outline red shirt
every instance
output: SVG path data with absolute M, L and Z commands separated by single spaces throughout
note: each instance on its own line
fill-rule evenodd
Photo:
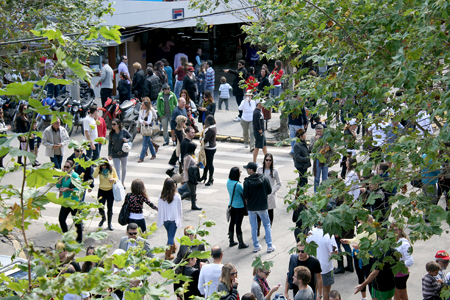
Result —
M 107 130 L 105 120 L 101 117 L 99 117 L 98 120 L 100 121 L 100 125 L 97 125 L 98 137 L 106 137 Z
M 255 92 L 257 87 L 259 83 L 259 82 L 256 81 L 255 77 L 251 76 L 249 76 L 246 81 L 246 83 L 248 86 L 246 90 L 247 91 Z
M 277 72 L 276 69 L 274 69 L 271 74 L 275 76 L 274 79 L 274 84 L 273 84 L 274 86 L 281 85 L 281 81 L 280 81 L 283 75 L 283 71 L 281 68 L 281 70 Z

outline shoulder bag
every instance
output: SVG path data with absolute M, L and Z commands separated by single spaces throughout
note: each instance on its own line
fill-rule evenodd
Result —
M 141 124 L 141 134 L 144 136 L 152 136 L 153 130 L 153 123 L 152 121 L 149 125 Z M 149 116 L 153 115 L 152 114 L 152 112 L 150 112 Z M 148 121 L 148 117 L 147 115 L 147 119 Z
M 118 223 L 123 226 L 127 225 L 128 223 L 129 218 L 130 214 L 129 201 L 128 201 L 130 193 L 129 193 L 125 196 L 125 200 L 119 213 L 118 219 Z
M 226 212 L 226 216 L 227 222 L 230 222 L 232 205 L 234 198 L 235 190 L 238 183 L 237 181 L 235 185 L 236 186 L 234 186 L 230 204 L 227 208 Z

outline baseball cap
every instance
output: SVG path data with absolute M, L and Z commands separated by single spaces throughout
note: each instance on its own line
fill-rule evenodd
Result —
M 450 258 L 449 254 L 445 250 L 441 250 L 436 253 L 435 258 L 447 260 L 449 260 Z
M 192 72 L 196 70 L 192 67 L 190 67 L 189 66 L 188 71 L 192 71 Z
M 324 129 L 324 127 L 320 124 L 319 124 L 315 126 L 315 129 Z
M 252 169 L 254 171 L 258 170 L 257 169 L 257 164 L 254 162 L 249 162 L 248 164 L 243 166 L 246 169 Z

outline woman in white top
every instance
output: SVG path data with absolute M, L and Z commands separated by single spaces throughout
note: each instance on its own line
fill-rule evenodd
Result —
M 239 106 L 239 110 L 243 111 L 240 123 L 242 127 L 243 131 L 243 136 L 245 148 L 248 148 L 249 144 L 249 134 L 250 136 L 250 152 L 254 151 L 254 140 L 252 120 L 253 118 L 253 112 L 256 107 L 256 102 L 253 98 L 253 94 L 248 90 L 244 99 Z
M 158 204 L 158 227 L 164 225 L 167 232 L 168 238 L 167 246 L 165 253 L 165 260 L 171 260 L 175 257 L 171 254 L 176 252 L 176 247 L 174 242 L 174 238 L 178 227 L 182 226 L 182 213 L 181 198 L 176 189 L 175 183 L 172 178 L 167 178 L 164 183 L 162 191 L 159 197 Z
M 395 290 L 394 299 L 399 300 L 408 299 L 406 283 L 409 277 L 409 267 L 411 267 L 414 261 L 410 251 L 412 247 L 409 239 L 407 234 L 405 233 L 403 229 L 398 226 L 394 221 L 390 227 L 395 232 L 395 236 L 397 241 L 397 246 L 395 249 L 402 254 L 401 260 L 404 262 L 406 268 L 408 268 L 408 273 L 404 273 L 400 272 L 395 276 Z
M 270 152 L 264 155 L 264 160 L 262 166 L 257 169 L 257 173 L 266 175 L 269 180 L 272 189 L 272 193 L 268 195 L 268 212 L 271 225 L 272 227 L 274 215 L 274 207 L 275 209 L 277 204 L 276 201 L 276 192 L 281 188 L 281 182 L 278 171 L 274 168 L 273 163 L 273 156 Z M 260 231 L 261 220 L 258 215 L 258 235 Z
M 5 124 L 3 116 L 4 116 L 3 108 L 0 107 L 0 134 L 7 134 L 7 131 L 10 130 L 10 126 Z M 3 159 L 6 155 L 5 153 L 5 155 L 0 157 L 0 168 L 3 168 Z M 5 137 L 1 137 L 0 140 L 2 143 L 6 141 L 8 139 Z
M 359 187 L 360 180 L 359 176 L 356 172 L 355 169 L 357 164 L 357 160 L 353 157 L 349 157 L 346 162 L 347 170 L 347 174 L 344 181 L 346 186 L 351 188 L 350 189 L 348 193 L 348 194 L 352 196 L 353 198 L 352 202 L 356 201 L 360 194 L 360 185 Z
M 139 113 L 139 121 L 141 128 L 148 125 L 152 127 L 154 118 L 156 120 L 156 112 L 153 108 L 150 100 L 148 97 L 144 97 L 141 106 Z M 138 162 L 139 163 L 143 162 L 146 152 L 149 147 L 152 155 L 153 156 L 149 159 L 153 161 L 156 157 L 156 153 L 151 140 L 151 135 L 144 135 L 143 138 L 143 143 L 142 148 Z M 141 131 L 142 134 L 142 128 Z

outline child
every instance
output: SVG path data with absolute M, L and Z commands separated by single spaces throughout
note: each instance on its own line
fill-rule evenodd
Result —
M 436 279 L 435 276 L 439 274 L 440 267 L 438 263 L 434 261 L 431 261 L 426 264 L 426 270 L 429 273 L 422 278 L 422 292 L 424 300 L 437 300 L 441 299 L 439 295 L 442 287 L 443 283 L 442 279 Z
M 228 105 L 228 100 L 230 96 L 230 90 L 232 90 L 232 88 L 227 82 L 226 84 L 226 79 L 225 77 L 221 77 L 220 82 L 221 80 L 221 84 L 219 88 L 219 103 L 218 110 L 221 110 L 222 103 L 225 102 L 225 107 L 227 111 L 229 110 Z

